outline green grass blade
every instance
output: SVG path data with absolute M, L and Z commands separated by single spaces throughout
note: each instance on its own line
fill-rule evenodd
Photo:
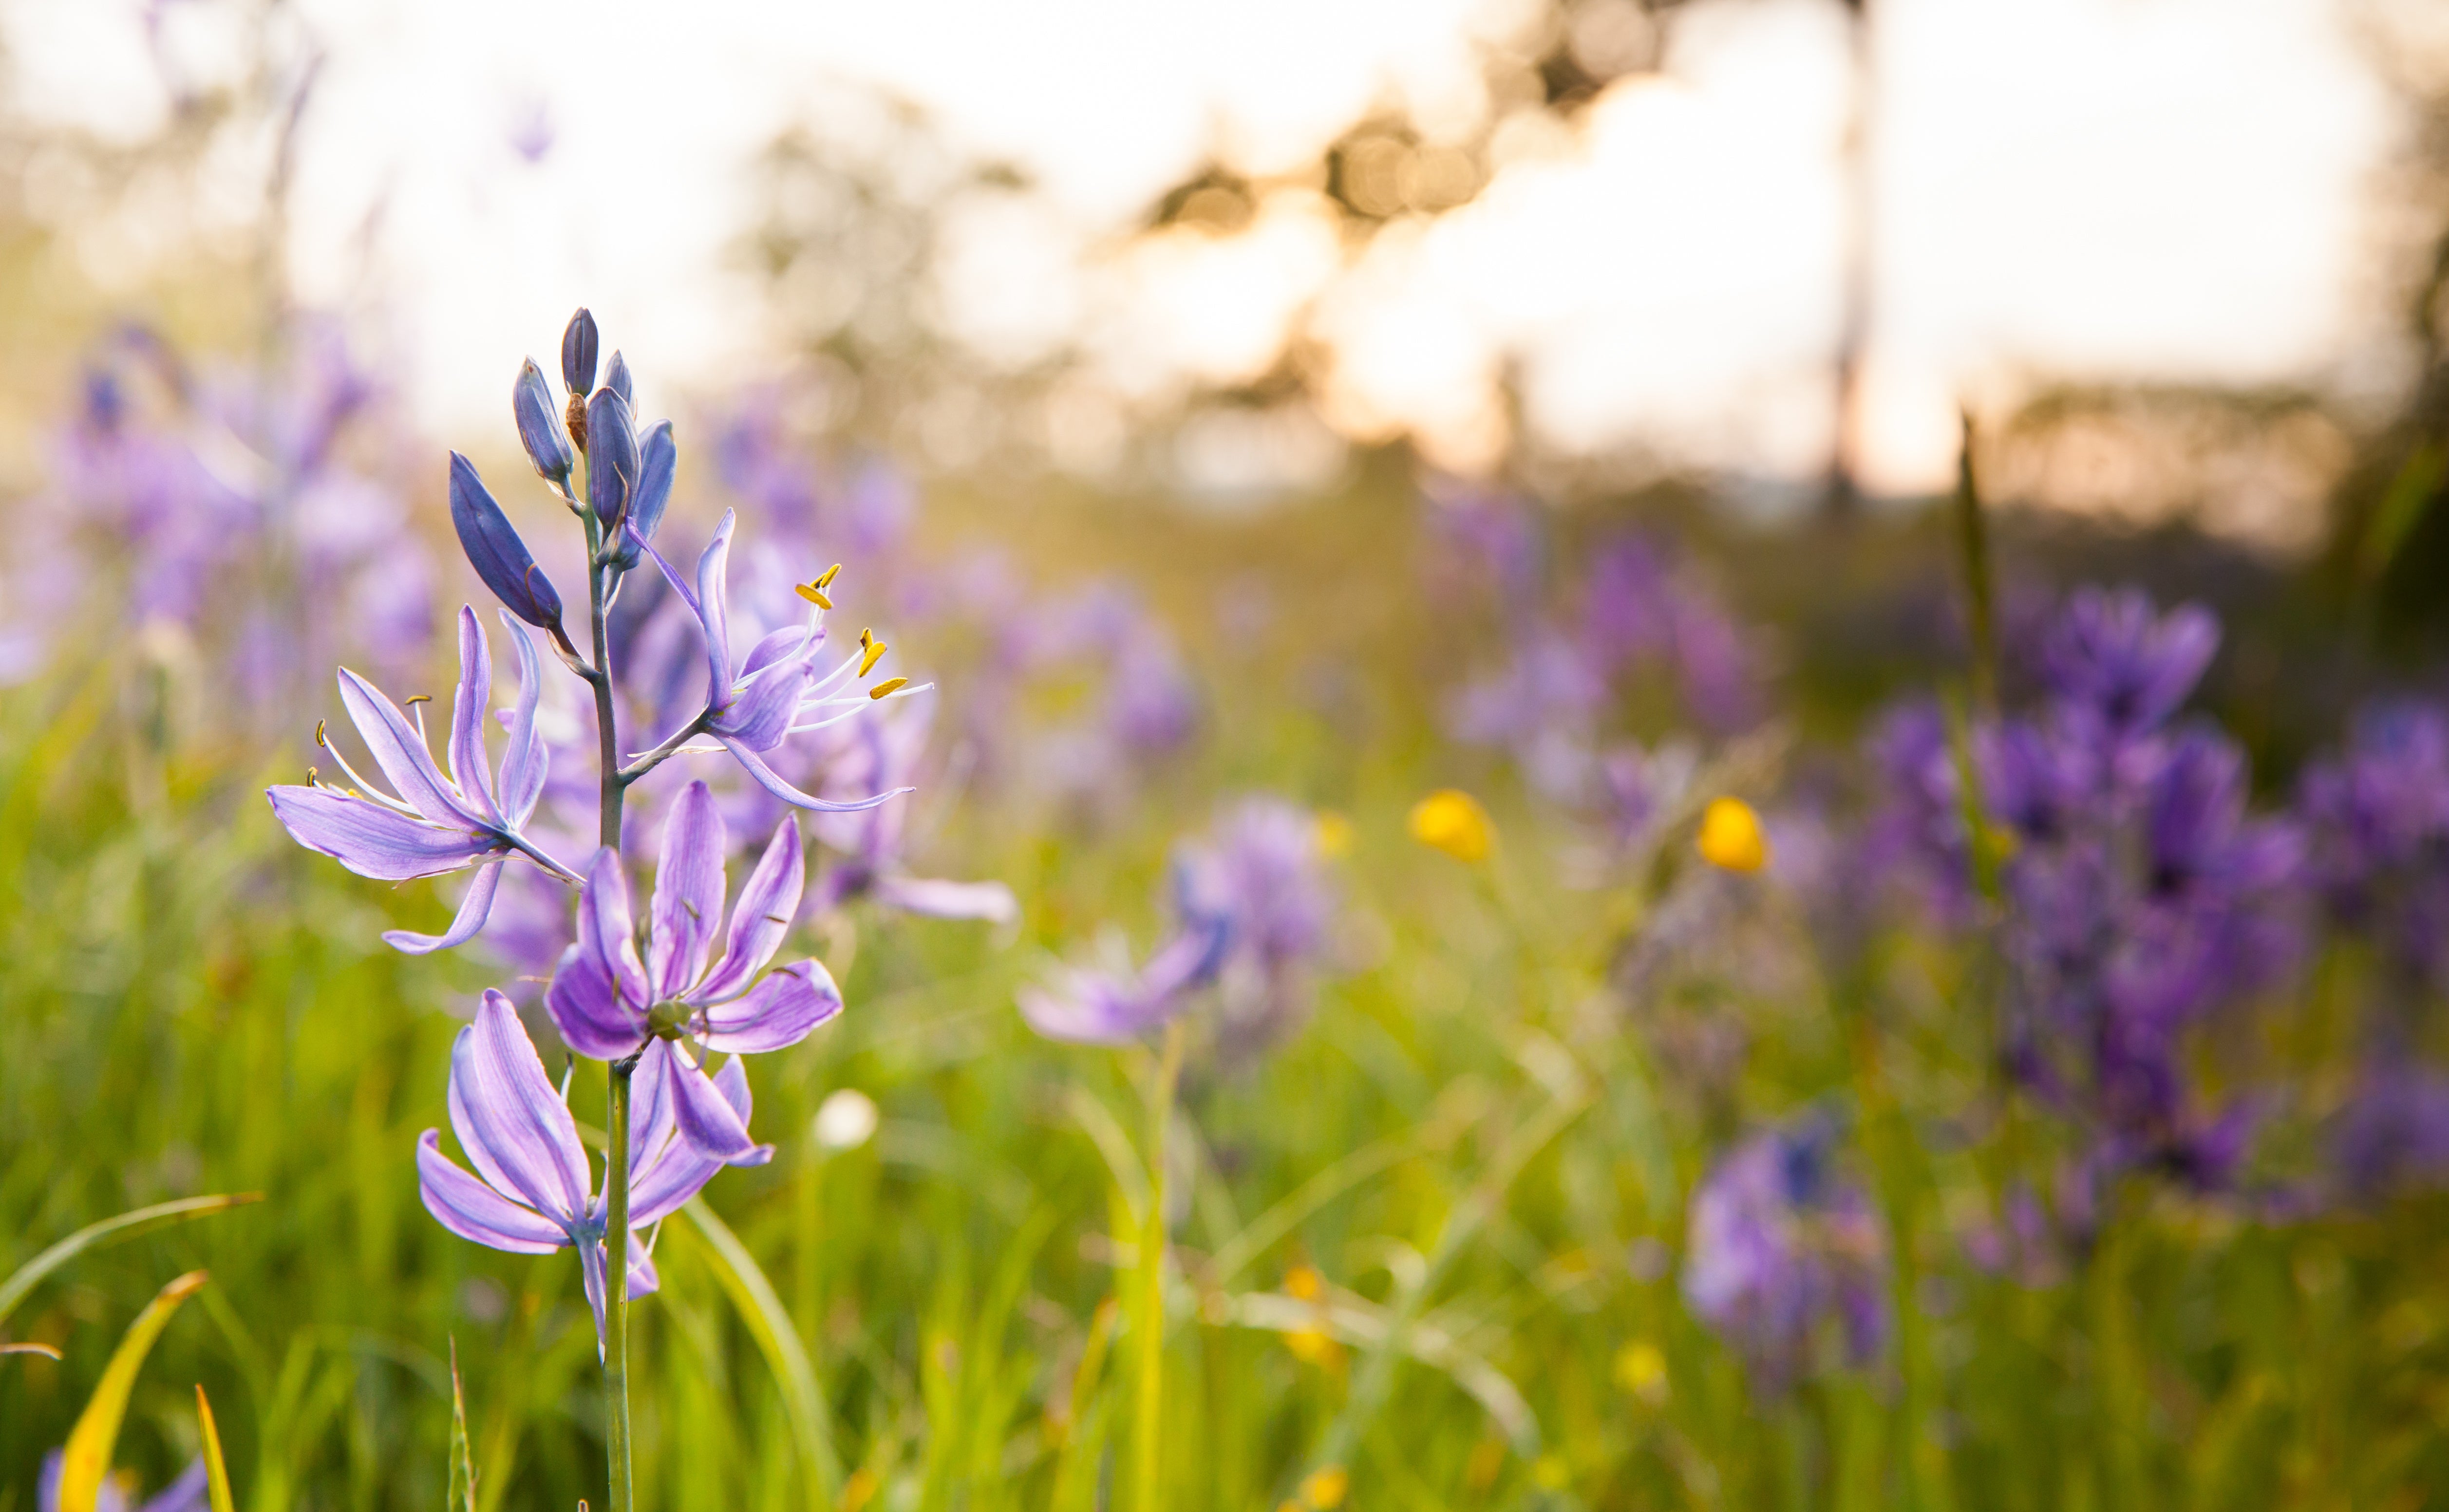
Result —
M 0 1282 L 0 1322 L 4 1322 L 34 1286 L 69 1260 L 98 1245 L 130 1237 L 161 1226 L 262 1200 L 262 1193 L 243 1193 L 185 1198 L 139 1209 L 90 1224 L 48 1248 Z
M 213 1414 L 203 1388 L 200 1383 L 196 1388 L 201 1447 L 206 1468 L 209 1506 L 210 1512 L 236 1512 L 223 1451 Z
M 744 1245 L 701 1197 L 692 1197 L 683 1208 L 719 1261 L 715 1272 L 776 1378 L 805 1468 L 815 1484 L 814 1502 L 830 1506 L 839 1493 L 842 1471 L 824 1419 L 824 1404 L 812 1365 L 787 1311 Z
M 153 1345 L 182 1303 L 206 1283 L 207 1273 L 198 1270 L 168 1282 L 131 1325 L 112 1357 L 65 1446 L 59 1490 L 58 1512 L 93 1512 L 137 1374 Z
M 475 1474 L 472 1466 L 462 1384 L 457 1363 L 454 1337 L 450 1344 L 450 1370 L 452 1389 L 452 1423 L 449 1457 L 449 1475 L 448 1512 L 473 1512 L 475 1502 Z

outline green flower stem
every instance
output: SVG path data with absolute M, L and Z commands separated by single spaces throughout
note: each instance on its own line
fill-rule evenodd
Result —
M 1167 1026 L 1149 1095 L 1147 1144 L 1148 1194 L 1138 1252 L 1137 1367 L 1134 1440 L 1134 1505 L 1138 1512 L 1156 1512 L 1161 1506 L 1161 1451 L 1165 1312 L 1164 1273 L 1167 1239 L 1167 1139 L 1175 1087 L 1185 1051 L 1185 1027 L 1179 1019 Z

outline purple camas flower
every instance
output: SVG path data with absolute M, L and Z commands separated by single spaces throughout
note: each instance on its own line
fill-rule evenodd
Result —
M 840 995 L 821 963 L 806 959 L 767 974 L 764 970 L 797 916 L 804 883 L 797 820 L 785 817 L 732 909 L 724 954 L 707 968 L 725 904 L 725 830 L 709 788 L 698 781 L 685 788 L 666 822 L 642 960 L 634 931 L 627 881 L 615 852 L 600 851 L 581 890 L 577 940 L 563 957 L 545 999 L 566 1043 L 581 1054 L 611 1062 L 641 1053 L 666 1077 L 680 1128 L 695 1149 L 728 1164 L 762 1164 L 772 1148 L 756 1144 L 705 1069 L 711 1054 L 772 1051 L 794 1044 L 842 1009 Z
M 2058 710 L 2105 738 L 2111 747 L 2157 728 L 2181 705 L 2208 666 L 2219 643 L 2219 625 L 2209 612 L 2194 604 L 2181 605 L 2163 616 L 2140 589 L 2076 589 L 2053 625 L 2042 646 L 2042 671 Z
M 2310 766 L 2300 784 L 2298 810 L 2308 833 L 2310 875 L 2331 917 L 2340 927 L 2374 938 L 2402 987 L 2449 986 L 2449 715 L 2431 703 L 2401 702 L 2382 705 L 2360 714 L 2344 753 Z
M 2076 1121 L 2091 1144 L 2081 1168 L 2093 1188 L 2128 1170 L 2150 1169 L 2197 1186 L 2222 1185 L 2237 1168 L 2252 1120 L 2237 1108 L 2217 1116 L 2199 1107 L 2183 1058 L 2187 1032 L 2280 978 L 2300 951 L 2296 899 L 2304 843 L 2292 824 L 2249 814 L 2244 754 L 2211 726 L 2169 724 L 2216 649 L 2219 628 L 2206 612 L 2187 605 L 2162 617 L 2139 592 L 2078 591 L 2044 637 L 2045 700 L 2037 712 L 1973 730 L 1968 736 L 2001 892 L 2000 945 L 2012 968 L 2001 1050 L 2024 1084 Z M 1973 916 L 1973 847 L 1957 756 L 1937 710 L 1920 706 L 1892 715 L 1877 743 L 1890 792 L 1866 854 L 1924 883 L 1927 897 L 1951 923 Z
M 913 877 L 904 869 L 902 853 L 908 812 L 905 805 L 888 805 L 855 813 L 821 814 L 815 820 L 819 839 L 840 855 L 826 868 L 820 889 L 820 909 L 831 909 L 863 896 L 881 906 L 931 917 L 1008 922 L 1018 916 L 1018 903 L 1008 887 L 999 882 L 963 882 Z M 926 706 L 913 701 L 847 727 L 827 756 L 821 791 L 852 793 L 908 789 L 924 749 L 931 720 Z
M 1018 1005 L 1031 1025 L 1049 1039 L 1117 1045 L 1144 1037 L 1187 1009 L 1202 990 L 1222 984 L 1225 1009 L 1222 1034 L 1227 1053 L 1251 1051 L 1283 1035 L 1307 1007 L 1309 973 L 1322 953 L 1335 905 L 1319 842 L 1316 816 L 1280 800 L 1252 796 L 1227 811 L 1208 836 L 1179 848 L 1169 872 L 1173 930 L 1137 969 L 1111 949 L 1104 962 L 1059 967 L 1047 982 L 1021 991 Z
M 596 1186 L 570 1113 L 548 1076 L 513 1007 L 499 992 L 487 991 L 473 1022 L 460 1031 L 453 1048 L 448 1093 L 449 1120 L 474 1176 L 442 1154 L 438 1130 L 427 1129 L 419 1138 L 416 1155 L 423 1203 L 437 1221 L 458 1236 L 511 1254 L 545 1254 L 569 1246 L 579 1250 L 586 1291 L 603 1334 L 607 1203 Z M 635 1073 L 629 1143 L 628 1216 L 632 1231 L 650 1227 L 693 1196 L 722 1166 L 682 1137 L 681 1097 L 665 1061 L 649 1057 Z M 735 1059 L 711 1080 L 734 1122 L 744 1124 L 752 1110 L 748 1084 Z M 628 1246 L 627 1294 L 633 1298 L 655 1291 L 659 1280 L 646 1247 L 634 1234 Z
M 1691 1310 L 1745 1358 L 1759 1385 L 1781 1390 L 1813 1367 L 1816 1344 L 1831 1322 L 1840 1324 L 1846 1356 L 1858 1365 L 1876 1356 L 1887 1331 L 1883 1233 L 1863 1193 L 1833 1171 L 1836 1136 L 1830 1120 L 1817 1116 L 1749 1138 L 1720 1158 L 1691 1196 L 1682 1290 Z
M 548 756 L 534 730 L 542 670 L 527 634 L 504 618 L 522 662 L 519 702 L 497 777 L 492 771 L 484 738 L 491 682 L 490 646 L 472 608 L 463 606 L 459 619 L 460 672 L 449 745 L 450 775 L 446 775 L 431 755 L 420 712 L 415 723 L 373 684 L 344 668 L 338 673 L 342 702 L 396 797 L 365 779 L 317 732 L 354 786 L 338 787 L 318 780 L 267 790 L 274 811 L 299 844 L 331 856 L 359 875 L 395 881 L 479 868 L 450 928 L 439 937 L 392 930 L 385 941 L 412 954 L 459 946 L 483 928 L 498 884 L 500 865 L 515 851 L 567 878 L 571 874 L 527 840 L 523 833 L 545 783 Z
M 662 555 L 646 548 L 675 592 L 700 622 L 709 670 L 704 707 L 688 729 L 711 735 L 762 788 L 784 803 L 816 813 L 854 812 L 884 803 L 900 794 L 889 791 L 844 801 L 820 798 L 797 789 L 772 769 L 764 757 L 791 735 L 822 729 L 863 713 L 873 702 L 900 694 L 924 691 L 897 677 L 862 688 L 885 651 L 885 643 L 863 632 L 859 645 L 829 671 L 820 674 L 813 665 L 825 639 L 820 584 L 806 585 L 812 607 L 803 626 L 780 628 L 762 638 L 743 659 L 733 655 L 726 569 L 735 515 L 728 510 L 699 561 L 695 592 Z

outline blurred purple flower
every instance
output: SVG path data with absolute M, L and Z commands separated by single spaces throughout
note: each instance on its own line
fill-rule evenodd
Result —
M 515 851 L 572 882 L 576 876 L 535 847 L 523 833 L 544 786 L 549 757 L 534 730 L 541 674 L 531 641 L 506 615 L 504 622 L 521 657 L 521 691 L 497 779 L 492 772 L 483 734 L 491 685 L 490 647 L 473 609 L 463 606 L 459 620 L 460 680 L 454 697 L 447 777 L 431 755 L 420 713 L 415 724 L 373 684 L 343 667 L 338 675 L 342 701 L 379 767 L 399 794 L 395 798 L 358 775 L 318 728 L 318 738 L 355 786 L 342 788 L 320 782 L 275 786 L 266 794 L 278 817 L 300 845 L 334 858 L 358 875 L 397 881 L 474 868 L 479 870 L 449 929 L 438 937 L 394 929 L 383 936 L 395 947 L 415 955 L 460 945 L 484 928 L 505 859 Z
M 1282 1037 L 1307 1008 L 1309 973 L 1322 953 L 1335 905 L 1313 814 L 1277 799 L 1254 795 L 1227 809 L 1208 835 L 1178 848 L 1170 871 L 1171 933 L 1136 970 L 1125 959 L 1059 967 L 1048 981 L 1019 993 L 1020 1011 L 1039 1033 L 1057 1040 L 1112 1045 L 1139 1039 L 1186 1009 L 1203 989 L 1222 985 L 1224 1013 L 1220 1035 L 1227 1057 L 1248 1054 Z
M 2087 587 L 2076 589 L 2050 629 L 2042 648 L 2043 674 L 2057 706 L 2100 730 L 2112 746 L 2152 730 L 2172 714 L 2196 685 L 2217 649 L 2221 633 L 2215 617 L 2198 605 L 2183 604 L 2162 616 L 2142 590 Z
M 1018 902 L 1002 882 L 961 882 L 913 877 L 904 870 L 902 855 L 908 806 L 893 804 L 858 813 L 820 815 L 815 822 L 819 840 L 839 854 L 825 870 L 820 888 L 820 909 L 830 910 L 858 897 L 869 897 L 881 906 L 937 918 L 1009 922 L 1019 917 Z M 849 726 L 826 756 L 821 791 L 862 792 L 910 788 L 926 742 L 931 718 L 926 705 L 911 702 Z
M 134 1506 L 134 1512 L 204 1512 L 209 1504 L 207 1467 L 200 1456 L 157 1495 Z M 36 1512 L 60 1512 L 59 1487 L 64 1468 L 64 1448 L 53 1448 L 45 1455 L 38 1476 L 35 1493 Z M 92 1512 L 130 1512 L 129 1495 L 118 1475 L 104 1475 L 98 1487 Z
M 2437 1186 L 2449 1177 L 2449 1076 L 2403 1061 L 2377 1060 L 2366 1066 L 2332 1134 L 2332 1160 L 2340 1184 L 2351 1197 L 2370 1201 L 2408 1190 Z
M 2449 986 L 2449 715 L 2433 703 L 2402 702 L 2380 705 L 2359 715 L 2344 752 L 2309 767 L 2299 787 L 2298 811 L 2308 833 L 2310 876 L 2334 922 L 2343 928 L 2374 937 L 2403 988 Z
M 1689 1212 L 1683 1290 L 1692 1311 L 1745 1358 L 1759 1385 L 1780 1391 L 1809 1370 L 1822 1327 L 1832 1319 L 1842 1324 L 1846 1355 L 1858 1366 L 1876 1356 L 1887 1332 L 1883 1233 L 1863 1193 L 1833 1171 L 1836 1131 L 1829 1119 L 1814 1115 L 1784 1128 L 1756 1133 L 1721 1158 L 1694 1193 Z
M 576 1247 L 603 1346 L 607 1196 L 594 1191 L 590 1167 L 569 1113 L 508 999 L 488 989 L 474 1018 L 454 1042 L 447 1097 L 450 1120 L 473 1176 L 441 1153 L 438 1130 L 428 1128 L 419 1138 L 416 1155 L 422 1201 L 434 1218 L 453 1234 L 492 1248 L 516 1254 L 547 1254 L 563 1247 Z M 696 1194 L 723 1164 L 698 1152 L 681 1134 L 680 1096 L 664 1062 L 651 1057 L 638 1066 L 632 1086 L 627 1288 L 631 1299 L 652 1292 L 659 1283 L 647 1246 L 634 1231 L 650 1227 Z M 752 1111 L 748 1083 L 735 1058 L 712 1080 L 733 1120 L 744 1125 Z
M 723 919 L 727 837 L 709 788 L 697 781 L 684 791 L 666 821 L 642 960 L 634 929 L 627 880 L 615 852 L 600 850 L 581 890 L 576 941 L 564 955 L 546 996 L 547 1007 L 566 1042 L 578 1053 L 608 1062 L 639 1054 L 667 1074 L 680 1128 L 695 1149 L 724 1163 L 762 1165 L 773 1151 L 755 1142 L 705 1070 L 710 1054 L 771 1052 L 798 1043 L 842 1009 L 839 993 L 821 963 L 806 959 L 762 976 L 798 914 L 804 880 L 799 825 L 786 816 L 732 908 L 725 954 L 708 969 L 712 945 Z

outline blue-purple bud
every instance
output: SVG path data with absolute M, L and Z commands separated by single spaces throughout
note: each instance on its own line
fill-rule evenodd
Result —
M 605 386 L 619 393 L 625 403 L 634 406 L 633 383 L 629 368 L 621 353 L 617 349 L 611 355 L 605 379 Z
M 586 394 L 593 390 L 599 341 L 597 327 L 589 311 L 582 306 L 574 315 L 566 328 L 561 350 L 561 366 L 566 388 L 573 394 Z
M 630 506 L 630 523 L 637 537 L 651 541 L 668 506 L 677 465 L 676 450 L 671 421 L 659 421 L 640 446 L 641 469 Z M 626 536 L 614 561 L 625 569 L 635 566 L 640 555 L 639 541 Z
M 562 600 L 467 458 L 455 451 L 451 453 L 450 496 L 453 520 L 464 552 L 481 580 L 514 615 L 539 628 L 558 630 L 562 615 Z
M 575 460 L 543 373 L 531 359 L 526 362 L 513 389 L 513 414 L 525 449 L 541 476 L 558 485 L 566 481 Z
M 591 509 L 604 527 L 607 541 L 616 539 L 636 489 L 642 462 L 627 397 L 607 384 L 589 398 L 587 409 L 588 446 L 588 500 Z M 616 357 L 613 373 L 621 371 Z

